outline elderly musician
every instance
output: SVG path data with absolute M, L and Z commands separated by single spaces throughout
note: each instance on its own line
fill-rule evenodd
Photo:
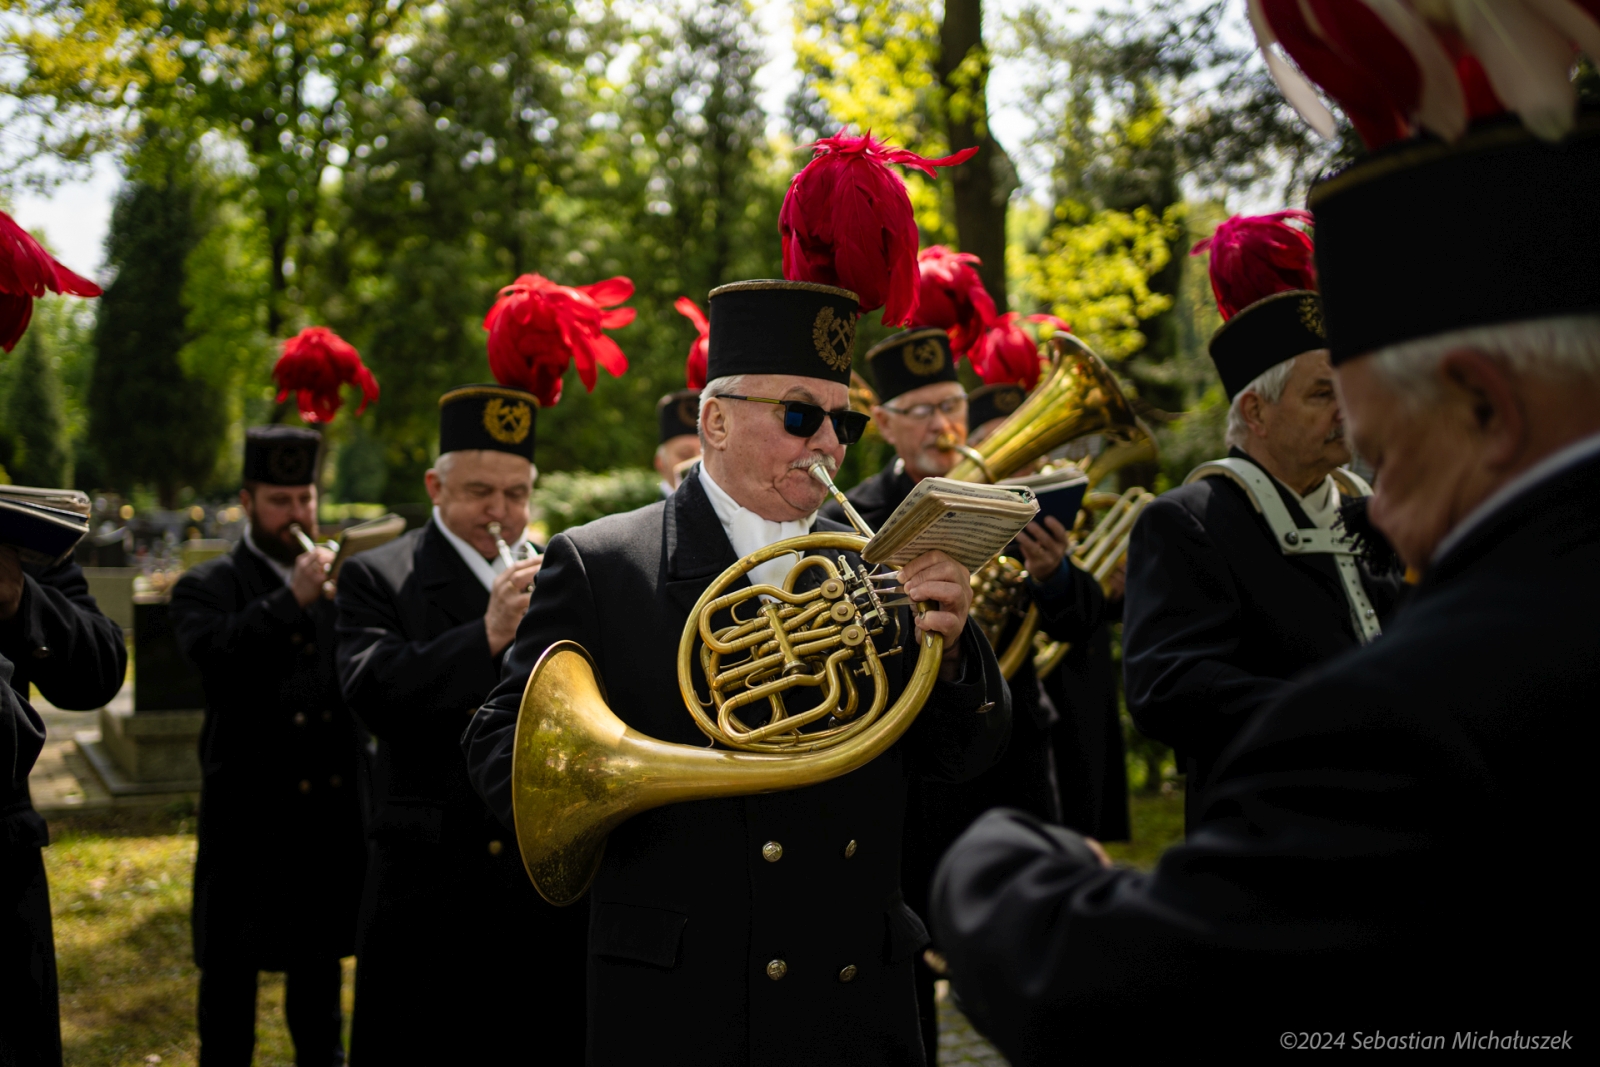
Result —
M 1344 495 L 1365 496 L 1366 484 L 1339 467 L 1350 459 L 1323 323 L 1321 298 L 1314 290 L 1311 239 L 1278 216 L 1231 218 L 1209 240 L 1213 284 L 1224 319 L 1209 348 L 1230 401 L 1227 423 L 1228 458 L 1198 467 L 1187 483 L 1162 495 L 1139 517 L 1130 544 L 1124 616 L 1124 664 L 1129 710 L 1140 731 L 1173 747 L 1187 776 L 1186 823 L 1192 828 L 1199 797 L 1221 753 L 1249 720 L 1297 674 L 1375 638 L 1398 598 L 1400 575 L 1356 558 L 1336 524 Z M 1286 260 L 1299 264 L 1297 273 L 1273 269 Z
M 1600 495 L 1600 200 L 1600 120 L 1553 113 L 1571 127 L 1555 145 L 1502 116 L 1450 140 L 1417 137 L 1322 181 L 1311 190 L 1331 355 L 1353 445 L 1377 472 L 1367 514 L 1421 580 L 1382 638 L 1280 686 L 1222 756 L 1205 786 L 1198 828 L 1151 873 L 1105 869 L 1084 838 L 1012 813 L 986 816 L 945 857 L 935 889 L 935 921 L 951 955 L 955 990 L 967 1011 L 1017 1066 L 1058 1062 L 1137 1026 L 1145 1037 L 1203 1032 L 1244 1051 L 1334 1045 L 1359 1048 L 1569 1048 L 1591 1005 L 1569 970 L 1575 932 L 1592 906 L 1592 880 L 1563 859 L 1586 831 L 1589 751 L 1570 732 L 1600 690 Z
M 249 1064 L 255 1042 L 258 971 L 285 971 L 285 1015 L 299 1064 L 343 1064 L 340 958 L 354 953 L 356 915 L 365 864 L 357 780 L 358 739 L 355 724 L 341 698 L 334 668 L 334 610 L 325 573 L 334 556 L 323 546 L 303 547 L 301 537 L 316 537 L 320 434 L 280 425 L 247 430 L 241 501 L 248 519 L 244 537 L 232 553 L 192 568 L 173 588 L 170 611 L 179 645 L 199 668 L 207 703 L 199 751 L 203 776 L 192 922 L 199 982 L 199 1032 L 202 1062 L 208 1065 Z
M 525 536 L 534 470 L 536 398 L 520 389 L 493 384 L 458 387 L 439 398 L 440 455 L 425 477 L 434 512 L 426 525 L 346 563 L 338 585 L 338 665 L 343 691 L 351 710 L 376 738 L 370 860 L 360 916 L 352 1062 L 510 1062 L 524 1049 L 526 1020 L 540 1018 L 540 1048 L 556 1062 L 578 1063 L 582 1057 L 584 929 L 580 908 L 562 912 L 540 899 L 523 870 L 514 838 L 472 790 L 458 740 L 468 720 L 493 689 L 540 569 L 541 557 Z M 494 938 L 462 937 L 461 916 L 477 911 L 497 916 L 501 932 Z M 539 946 L 528 967 L 506 967 L 502 948 L 507 938 Z
M 969 573 L 941 552 L 918 557 L 899 572 L 906 596 L 936 606 L 902 627 L 902 653 L 884 661 L 893 700 L 913 668 L 919 632 L 942 634 L 946 651 L 930 696 L 909 732 L 886 753 L 853 773 L 792 791 L 668 805 L 637 815 L 612 832 L 590 894 L 588 1054 L 590 1063 L 923 1064 L 911 962 L 928 942 L 923 922 L 902 902 L 899 849 L 908 782 L 915 776 L 966 779 L 994 762 L 1009 730 L 1009 704 L 993 653 L 968 618 Z M 710 293 L 709 381 L 700 400 L 699 428 L 705 459 L 666 501 L 566 531 L 552 540 L 535 594 L 496 689 L 463 738 L 474 783 L 501 820 L 512 821 L 511 760 L 519 702 L 535 661 L 556 641 L 575 640 L 592 656 L 612 710 L 632 729 L 656 739 L 704 748 L 706 741 L 683 706 L 676 665 L 679 636 L 700 593 L 744 554 L 809 531 L 849 529 L 816 516 L 825 494 L 810 466 L 836 467 L 867 421 L 848 407 L 849 352 L 859 307 L 855 293 L 821 284 L 753 280 L 724 286 Z M 781 557 L 752 571 L 756 581 L 780 582 L 795 559 Z

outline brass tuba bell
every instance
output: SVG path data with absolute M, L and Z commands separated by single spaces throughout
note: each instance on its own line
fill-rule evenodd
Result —
M 588 653 L 577 643 L 562 641 L 545 650 L 529 677 L 520 708 L 513 747 L 512 800 L 517 838 L 527 872 L 541 896 L 560 907 L 580 898 L 598 871 L 608 833 L 635 814 L 670 803 L 788 790 L 823 782 L 861 768 L 891 747 L 913 723 L 935 684 L 944 648 L 941 635 L 922 634 L 915 669 L 897 701 L 886 709 L 887 681 L 881 658 L 900 651 L 898 606 L 908 603 L 879 588 L 888 577 L 844 556 L 859 553 L 868 537 L 840 532 L 818 532 L 775 543 L 741 559 L 712 582 L 693 607 L 681 636 L 677 661 L 680 695 L 696 724 L 720 749 L 662 742 L 632 730 L 609 709 Z M 791 553 L 801 555 L 781 584 L 730 588 L 757 565 Z M 821 695 L 813 707 L 793 714 L 784 699 L 811 690 Z M 887 634 L 891 650 L 880 655 L 872 638 Z M 708 687 L 702 696 L 694 677 L 697 664 Z M 872 684 L 869 698 L 857 683 L 859 678 Z M 821 580 L 796 588 L 804 577 Z M 726 612 L 728 625 L 713 625 Z

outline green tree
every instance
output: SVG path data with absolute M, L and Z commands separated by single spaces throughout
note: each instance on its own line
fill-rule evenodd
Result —
M 161 186 L 136 182 L 125 187 L 114 206 L 107 243 L 108 263 L 118 273 L 100 300 L 95 335 L 96 358 L 88 396 L 90 442 L 112 487 L 128 492 L 138 485 L 153 489 L 163 506 L 174 507 L 181 489 L 206 487 L 217 476 L 227 424 L 223 400 L 205 380 L 184 373 L 179 354 L 189 339 L 183 296 L 188 256 L 199 241 L 193 190 L 175 181 Z
M 56 487 L 71 485 L 71 451 L 68 439 L 60 377 L 55 362 L 47 352 L 37 330 L 30 330 L 22 344 L 13 374 L 6 412 L 12 447 L 6 466 L 14 483 Z

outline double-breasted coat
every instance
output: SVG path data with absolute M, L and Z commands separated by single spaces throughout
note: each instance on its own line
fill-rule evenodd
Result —
M 1191 826 L 1197 797 L 1222 751 L 1259 709 L 1284 690 L 1289 679 L 1360 644 L 1333 558 L 1327 554 L 1284 555 L 1264 517 L 1257 513 L 1244 490 L 1228 478 L 1208 477 L 1164 493 L 1140 514 L 1130 542 L 1124 616 L 1124 674 L 1130 714 L 1141 732 L 1175 748 L 1186 772 Z M 1359 562 L 1362 585 L 1381 620 L 1389 618 L 1401 592 L 1399 576 L 1377 576 Z M 1274 481 L 1287 510 L 1300 528 L 1315 528 L 1292 493 Z M 1229 455 L 1254 463 L 1236 447 Z
M 121 628 L 100 612 L 79 565 L 69 560 L 49 566 L 22 564 L 23 582 L 17 612 L 0 626 L 0 756 L 0 1005 L 0 1065 L 60 1064 L 61 1055 L 56 969 L 47 882 L 40 852 L 49 840 L 46 822 L 32 807 L 27 777 L 45 742 L 45 725 L 28 701 L 31 684 L 58 708 L 88 711 L 105 705 L 116 695 L 125 674 L 127 655 Z
M 354 1062 L 582 1063 L 586 908 L 552 908 L 536 893 L 523 868 L 514 837 L 472 789 L 459 742 L 463 729 L 498 681 L 503 653 L 491 655 L 484 620 L 490 593 L 431 519 L 424 527 L 348 561 L 339 576 L 337 665 L 347 705 L 376 740 L 368 870 L 359 923 L 357 988 L 352 1036 Z M 494 931 L 465 932 L 464 915 L 493 916 Z M 540 1037 L 527 1040 L 534 1024 Z
M 1600 493 L 1600 461 L 1591 454 L 1505 502 L 1436 559 L 1377 643 L 1343 654 L 1281 689 L 1225 751 L 1205 792 L 1200 826 L 1150 873 L 1100 867 L 1071 832 L 995 812 L 975 826 L 945 860 L 935 885 L 934 916 L 963 1008 L 1018 1067 L 1124 1048 L 1128 1032 L 1155 1046 L 1204 1036 L 1246 1056 L 1279 1048 L 1407 1049 L 1424 1047 L 1494 1049 L 1479 1038 L 1552 1035 L 1574 1043 L 1593 998 L 1572 974 L 1592 908 L 1592 878 L 1570 859 L 1589 831 L 1591 746 L 1578 742 L 1600 687 Z
M 334 669 L 334 605 L 321 597 L 303 610 L 286 583 L 243 541 L 229 554 L 201 564 L 178 580 L 169 607 L 178 644 L 199 668 L 207 701 L 200 745 L 202 788 L 192 921 L 196 963 L 284 970 L 293 962 L 352 955 L 365 856 L 357 777 L 357 730 L 340 694 Z
M 785 792 L 673 804 L 637 815 L 612 832 L 590 896 L 588 1054 L 590 1064 L 923 1064 L 910 962 L 926 943 L 925 926 L 901 899 L 900 844 L 908 781 L 916 775 L 958 779 L 978 773 L 997 757 L 1009 725 L 1009 703 L 992 653 L 974 625 L 961 638 L 962 670 L 957 682 L 937 684 L 912 728 L 888 752 L 857 771 L 820 784 Z M 497 688 L 463 738 L 475 786 L 505 822 L 511 819 L 510 766 L 515 721 L 524 686 L 537 657 L 555 640 L 575 640 L 591 653 L 615 714 L 635 730 L 663 741 L 702 747 L 708 743 L 682 705 L 675 665 L 680 633 L 697 598 L 736 558 L 696 472 L 666 501 L 567 531 L 553 539 L 532 601 Z M 915 663 L 914 648 L 884 661 L 893 699 Z M 840 529 L 819 518 L 817 529 Z M 916 641 L 906 618 L 906 641 Z

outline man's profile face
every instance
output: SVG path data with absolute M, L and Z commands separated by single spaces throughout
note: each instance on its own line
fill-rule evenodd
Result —
M 1480 436 L 1473 432 L 1473 419 L 1467 405 L 1454 403 L 1446 393 L 1437 403 L 1414 405 L 1395 392 L 1371 359 L 1358 358 L 1340 366 L 1337 377 L 1353 447 L 1374 470 L 1374 490 L 1367 513 L 1408 566 L 1421 570 L 1429 563 L 1437 546 L 1471 507 Z
M 302 551 L 301 545 L 289 528 L 297 523 L 307 535 L 315 541 L 319 533 L 317 521 L 317 489 L 315 485 L 283 486 L 254 483 L 240 490 L 240 499 L 252 529 L 251 536 L 257 545 L 277 558 L 291 560 Z
M 743 506 L 772 521 L 794 521 L 818 509 L 825 498 L 826 490 L 809 472 L 810 464 L 826 458 L 830 470 L 836 470 L 846 451 L 834 432 L 831 420 L 826 418 L 810 438 L 793 437 L 784 427 L 784 409 L 778 405 L 714 397 L 702 422 L 706 440 L 708 469 L 719 486 Z M 740 395 L 813 403 L 828 411 L 845 410 L 849 401 L 846 385 L 823 379 L 788 375 L 752 374 L 746 376 Z
M 1349 462 L 1351 455 L 1345 436 L 1344 418 L 1336 389 L 1328 351 L 1324 349 L 1302 354 L 1296 358 L 1283 394 L 1277 404 L 1261 404 L 1260 415 L 1269 448 L 1301 468 L 1324 466 L 1331 469 Z
M 468 543 L 486 559 L 492 559 L 498 554 L 495 538 L 488 529 L 489 523 L 499 523 L 502 537 L 509 543 L 515 542 L 527 526 L 533 474 L 533 465 L 523 457 L 496 450 L 460 450 L 452 453 L 447 475 L 441 478 L 437 469 L 430 469 L 425 476 L 427 490 L 444 526 L 457 536 Z
M 701 450 L 699 436 L 692 434 L 685 434 L 675 436 L 662 443 L 655 455 L 654 466 L 661 479 L 675 489 L 680 481 L 679 471 L 690 461 L 699 457 Z
M 939 437 L 949 434 L 960 444 L 967 441 L 966 409 L 947 414 L 937 409 L 939 404 L 964 395 L 964 390 L 958 382 L 932 382 L 873 407 L 873 419 L 883 437 L 893 445 L 898 455 L 914 474 L 924 476 L 943 476 L 962 458 L 958 452 L 938 448 Z M 933 410 L 923 419 L 908 413 L 919 405 L 933 405 Z

